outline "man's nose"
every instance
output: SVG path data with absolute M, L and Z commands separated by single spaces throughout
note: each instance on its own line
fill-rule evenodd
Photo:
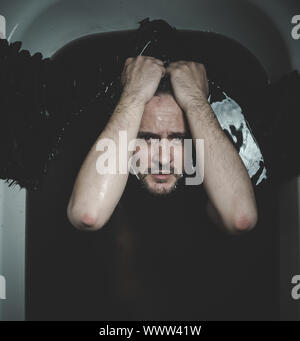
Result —
M 156 163 L 158 163 L 163 166 L 166 165 L 168 165 L 172 160 L 171 146 L 169 145 L 169 141 L 166 139 L 161 139 L 159 143 L 158 148 L 156 148 L 156 150 L 154 154 L 153 161 Z

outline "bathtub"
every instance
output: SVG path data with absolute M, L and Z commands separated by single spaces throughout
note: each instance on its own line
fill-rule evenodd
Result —
M 138 21 L 146 17 L 153 19 L 161 18 L 177 28 L 217 32 L 234 39 L 249 49 L 258 59 L 264 67 L 271 81 L 275 81 L 283 74 L 295 69 L 300 70 L 300 40 L 293 39 L 291 32 L 293 26 L 291 21 L 294 16 L 300 13 L 300 4 L 298 0 L 190 0 L 184 2 L 180 0 L 165 1 L 157 0 L 148 1 L 142 0 L 133 1 L 85 0 L 47 0 L 39 2 L 34 0 L 2 0 L 0 12 L 6 19 L 6 37 L 12 41 L 23 41 L 23 49 L 29 49 L 31 53 L 40 52 L 46 57 L 51 56 L 67 43 L 77 38 L 94 33 L 134 29 L 138 27 Z M 25 288 L 25 254 L 26 190 L 8 187 L 7 183 L 0 181 L 0 273 L 6 280 L 6 299 L 0 299 L 0 320 L 24 320 Z M 299 226 L 300 178 L 295 178 L 281 186 L 278 191 L 280 243 L 281 289 L 281 319 L 300 318 L 296 302 L 290 299 L 291 278 L 299 268 Z M 287 201 L 294 204 L 287 206 Z

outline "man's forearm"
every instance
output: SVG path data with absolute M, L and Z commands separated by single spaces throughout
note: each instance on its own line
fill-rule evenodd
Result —
M 76 226 L 80 228 L 91 227 L 91 229 L 97 229 L 103 226 L 110 217 L 123 193 L 128 177 L 128 170 L 126 174 L 118 174 L 119 164 L 118 165 L 119 145 L 119 131 L 123 130 L 127 132 L 128 141 L 136 138 L 144 108 L 144 103 L 134 98 L 123 93 L 120 100 L 104 130 L 102 132 L 87 155 L 77 176 L 68 207 L 68 215 L 71 222 Z M 98 174 L 96 167 L 97 158 L 102 154 L 95 149 L 99 141 L 104 138 L 108 138 L 114 141 L 116 148 L 116 155 L 112 155 L 115 159 L 117 172 L 116 174 Z M 128 159 L 132 152 L 128 152 Z
M 197 138 L 204 139 L 204 179 L 203 184 L 206 191 L 211 202 L 218 212 L 223 222 L 224 226 L 230 230 L 247 228 L 250 223 L 255 225 L 257 218 L 257 212 L 255 198 L 252 184 L 247 171 L 238 153 L 224 132 L 207 100 L 201 98 L 189 106 L 186 113 L 193 139 Z

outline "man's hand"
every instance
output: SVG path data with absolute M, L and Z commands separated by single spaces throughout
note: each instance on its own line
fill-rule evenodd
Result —
M 166 70 L 170 75 L 170 78 L 176 100 L 181 108 L 186 112 L 189 106 L 202 99 L 207 100 L 209 89 L 206 72 L 204 65 L 196 62 L 188 61 L 177 61 L 179 62 L 174 62 L 169 65 Z
M 123 71 L 121 76 L 121 80 L 123 87 L 123 95 L 131 97 L 140 101 L 145 104 L 152 98 L 154 94 L 157 89 L 161 79 L 165 74 L 166 70 L 163 65 L 162 61 L 149 56 L 138 56 L 135 58 L 127 58 L 125 62 Z

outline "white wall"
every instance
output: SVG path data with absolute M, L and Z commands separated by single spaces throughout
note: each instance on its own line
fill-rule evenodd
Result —
M 4 276 L 6 284 L 6 299 L 0 299 L 0 320 L 24 320 L 24 297 L 25 293 L 24 289 L 25 273 L 25 205 L 26 189 L 20 190 L 19 186 L 10 186 L 2 180 L 0 180 L 0 275 Z
M 25 276 L 25 206 L 26 190 L 14 185 L 10 186 L 3 180 L 0 180 L 0 320 L 24 320 L 24 298 L 25 292 L 24 288 Z M 0 16 L 0 38 L 6 38 L 6 28 L 5 17 Z

